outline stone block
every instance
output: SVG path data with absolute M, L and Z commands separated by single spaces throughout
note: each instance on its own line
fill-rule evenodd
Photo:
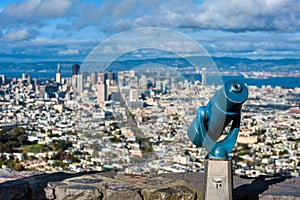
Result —
M 102 200 L 103 195 L 102 193 L 97 187 L 89 185 L 62 185 L 55 188 L 55 199 L 64 200 Z
M 143 189 L 141 193 L 143 195 L 143 199 L 146 200 L 194 200 L 195 198 L 195 192 L 189 188 L 185 186 L 175 186 L 173 187 L 169 187 L 153 190 Z
M 61 185 L 66 185 L 65 183 L 59 182 L 50 182 L 46 185 L 48 186 L 44 189 L 46 198 L 49 199 L 53 200 L 54 198 L 55 200 L 55 188 Z
M 142 188 L 134 187 L 136 186 L 127 185 L 119 183 L 114 183 L 110 184 L 107 184 L 105 187 L 104 200 L 118 200 L 122 199 L 127 200 L 143 200 L 143 199 L 140 193 L 141 189 Z

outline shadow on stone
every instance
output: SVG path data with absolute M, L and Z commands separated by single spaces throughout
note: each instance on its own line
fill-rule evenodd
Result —
M 59 182 L 64 180 L 68 178 L 72 178 L 90 174 L 99 173 L 98 171 L 90 171 L 90 172 L 68 173 L 63 172 L 59 172 L 48 174 L 35 175 L 28 177 L 11 181 L 8 181 L 0 184 L 0 200 L 15 199 L 35 199 L 33 200 L 45 199 L 46 197 L 45 193 L 44 188 L 46 188 L 48 183 L 51 182 Z
M 269 177 L 265 176 L 261 176 L 251 182 L 251 184 L 246 184 L 236 187 L 233 192 L 234 200 L 257 200 L 259 199 L 259 195 L 268 190 L 270 186 L 284 181 L 289 178 L 292 178 L 288 176 Z
M 90 179 L 85 178 L 81 179 L 74 179 L 69 181 L 75 183 L 90 184 L 98 183 L 102 182 L 102 179 Z

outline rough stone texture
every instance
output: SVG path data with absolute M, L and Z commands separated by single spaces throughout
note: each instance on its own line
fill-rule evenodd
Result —
M 196 199 L 196 193 L 191 189 L 185 186 L 174 186 L 176 187 L 171 187 L 163 188 L 155 190 L 149 190 L 145 189 L 141 192 L 144 199 L 145 200 L 163 199 L 174 200 L 180 200 L 178 199 L 187 200 L 192 200 Z
M 45 190 L 45 197 L 48 199 L 55 199 L 55 188 L 62 185 L 66 185 L 65 183 L 59 182 L 49 182 L 47 186 L 44 190 Z
M 152 178 L 146 179 L 144 182 L 144 184 L 151 185 L 161 185 L 168 184 L 174 181 L 172 180 L 160 177 L 154 177 Z
M 133 200 L 151 200 L 155 199 L 162 200 L 201 200 L 204 174 L 200 173 L 194 173 L 164 174 L 152 176 L 141 176 L 120 174 L 113 172 L 96 172 L 74 173 L 59 173 L 45 174 L 33 176 L 27 178 L 10 181 L 0 184 L 0 200 L 21 199 L 29 200 L 30 199 L 70 199 L 74 200 L 79 199 L 93 199 L 114 200 L 118 199 Z M 234 175 L 233 181 L 234 187 L 233 195 L 235 200 L 254 200 L 258 199 L 269 200 L 300 200 L 300 178 L 280 177 L 262 177 L 255 179 L 243 179 Z
M 107 185 L 106 184 L 105 193 L 105 198 L 103 199 L 117 200 L 121 199 L 119 198 L 130 200 L 128 199 L 137 200 L 141 200 L 143 199 L 139 192 L 142 189 L 134 186 L 128 185 L 127 185 L 120 183 L 113 183 L 115 184 Z
M 46 188 L 48 183 L 51 182 L 60 182 L 65 179 L 80 176 L 87 174 L 97 173 L 95 172 L 87 172 L 73 173 L 57 172 L 55 173 L 47 174 L 35 175 L 21 179 L 0 183 L 0 200 L 21 200 L 27 199 L 42 200 L 46 198 L 46 194 L 45 189 Z
M 55 199 L 64 200 L 85 200 L 102 199 L 103 194 L 102 193 L 97 187 L 89 185 L 63 185 L 56 187 L 54 191 L 55 191 Z

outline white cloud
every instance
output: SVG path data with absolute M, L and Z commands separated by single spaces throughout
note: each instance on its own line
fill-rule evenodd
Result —
M 264 56 L 281 54 L 293 57 L 299 57 L 300 33 L 300 0 L 204 0 L 200 1 L 188 0 L 167 0 L 163 1 L 157 0 L 108 0 L 100 1 L 94 0 L 90 1 L 80 0 L 24 0 L 11 3 L 0 11 L 0 45 L 4 53 L 11 52 L 16 54 L 25 51 L 32 55 L 40 55 L 67 58 L 69 54 L 74 58 L 86 55 L 101 39 L 106 38 L 115 33 L 125 30 L 141 27 L 163 27 L 183 31 L 197 40 L 210 52 L 215 55 L 225 55 L 246 56 L 258 55 L 252 52 L 259 52 Z M 167 44 L 170 49 L 182 50 L 186 52 L 193 51 L 188 45 L 176 42 Z M 108 53 L 127 48 L 128 43 L 124 42 L 116 46 L 110 46 L 102 50 Z M 153 42 L 157 41 L 162 37 L 158 35 Z M 258 51 L 260 49 L 265 51 Z
M 268 31 L 287 32 L 300 31 L 300 0 L 246 0 L 242 1 L 238 0 L 203 0 L 201 4 L 197 3 L 192 0 L 169 0 L 163 1 L 155 0 L 151 1 L 145 0 L 109 0 L 103 1 L 98 7 L 92 2 L 73 0 L 29 0 L 18 3 L 13 3 L 4 8 L 0 16 L 1 26 L 25 24 L 38 27 L 47 25 L 44 20 L 56 18 L 68 18 L 73 26 L 58 24 L 59 27 L 79 29 L 90 26 L 95 26 L 102 31 L 112 33 L 139 27 L 149 26 L 175 28 L 185 28 L 215 30 L 221 30 L 237 32 L 250 31 Z
M 17 41 L 24 40 L 28 39 L 32 37 L 32 32 L 29 31 L 25 29 L 21 29 L 17 30 L 5 33 L 1 39 L 3 41 Z
M 65 56 L 70 56 L 79 55 L 80 53 L 78 49 L 68 49 L 66 50 L 62 50 L 58 51 L 58 55 Z
M 70 0 L 42 0 L 36 9 L 35 17 L 49 18 L 54 17 L 63 16 L 66 12 L 72 5 L 72 1 Z
M 13 3 L 4 8 L 0 15 L 1 26 L 12 25 L 18 25 L 23 24 L 39 26 L 43 23 L 43 19 L 55 18 L 64 16 L 72 5 L 72 0 L 28 0 L 18 3 Z
M 300 23 L 299 19 L 300 15 L 300 2 L 297 0 L 277 0 L 273 1 L 259 0 L 243 1 L 243 2 L 236 0 L 222 0 L 218 1 L 210 1 L 201 7 L 204 10 L 198 14 L 195 21 L 200 24 L 200 28 L 228 30 L 233 31 L 280 31 L 278 32 L 300 31 L 299 27 Z
M 215 30 L 221 30 L 237 32 L 248 31 L 264 31 L 291 32 L 300 30 L 300 1 L 296 0 L 247 0 L 243 1 L 237 0 L 217 0 L 212 1 L 205 0 L 202 4 L 198 4 L 190 0 L 185 1 L 179 0 L 156 1 L 136 0 L 130 0 L 116 1 L 106 1 L 99 7 L 88 7 L 89 12 L 84 12 L 84 10 L 79 10 L 79 19 L 73 22 L 74 27 L 80 28 L 89 25 L 97 25 L 101 26 L 102 30 L 110 32 L 117 32 L 137 27 L 152 26 L 176 28 L 210 29 Z

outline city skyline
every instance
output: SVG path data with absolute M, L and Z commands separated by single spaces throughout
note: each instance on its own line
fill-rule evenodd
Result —
M 151 2 L 143 1 L 99 1 L 91 0 L 87 1 L 31 0 L 24 1 L 18 0 L 0 1 L 0 19 L 1 23 L 0 42 L 2 49 L 0 49 L 1 61 L 28 62 L 54 60 L 64 61 L 83 60 L 96 45 L 120 32 L 136 28 L 149 27 L 157 27 L 175 30 L 185 34 L 195 40 L 205 48 L 211 56 L 225 56 L 234 57 L 261 58 L 265 59 L 272 58 L 299 58 L 299 35 L 299 7 L 299 1 L 294 0 L 282 1 L 284 0 L 270 1 L 264 0 L 237 2 L 239 1 L 186 1 L 183 6 L 181 1 L 169 2 L 170 1 L 161 2 L 155 1 Z
M 207 152 L 191 144 L 185 135 L 187 127 L 195 116 L 195 107 L 204 105 L 220 86 L 208 82 L 207 67 L 201 70 L 202 80 L 191 81 L 174 76 L 163 67 L 161 71 L 142 68 L 143 74 L 140 69 L 119 72 L 115 74 L 110 72 L 77 73 L 82 70 L 75 65 L 69 68 L 74 72 L 72 77 L 60 77 L 60 64 L 57 69 L 58 80 L 50 79 L 44 82 L 25 74 L 20 78 L 7 79 L 2 75 L 0 99 L 1 104 L 0 123 L 2 131 L 0 155 L 2 159 L 2 168 L 7 167 L 20 170 L 28 169 L 43 170 L 67 170 L 76 171 L 89 170 L 118 169 L 131 174 L 199 171 L 203 171 L 205 156 Z M 256 177 L 260 175 L 289 174 L 299 176 L 299 103 L 300 88 L 288 88 L 265 86 L 260 87 L 249 86 L 250 94 L 249 99 L 243 107 L 243 118 L 237 146 L 231 154 L 235 169 L 234 173 L 241 176 Z

